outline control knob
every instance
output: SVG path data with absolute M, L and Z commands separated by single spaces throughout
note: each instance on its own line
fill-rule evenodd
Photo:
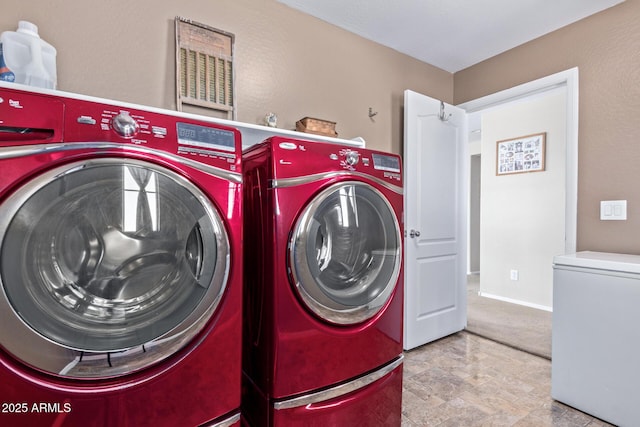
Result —
M 347 165 L 352 166 L 356 165 L 358 163 L 359 159 L 359 154 L 356 152 L 352 151 L 348 151 L 346 154 L 345 161 Z
M 136 120 L 132 118 L 128 112 L 121 112 L 112 119 L 112 126 L 116 133 L 121 136 L 125 138 L 131 138 L 135 136 L 138 132 L 140 127 Z

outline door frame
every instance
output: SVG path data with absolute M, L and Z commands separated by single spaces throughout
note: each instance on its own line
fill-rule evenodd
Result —
M 565 86 L 567 90 L 566 105 L 566 171 L 565 228 L 565 253 L 575 253 L 577 245 L 577 209 L 578 167 L 578 141 L 579 119 L 578 115 L 579 99 L 578 94 L 579 90 L 578 67 L 564 71 L 507 89 L 473 100 L 457 105 L 469 114 L 485 111 L 510 102 L 519 100 L 557 88 Z

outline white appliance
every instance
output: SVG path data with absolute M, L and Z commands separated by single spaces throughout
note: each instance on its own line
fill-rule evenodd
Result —
M 620 426 L 637 426 L 640 419 L 640 408 L 637 389 L 640 379 L 639 359 L 640 349 L 640 256 L 594 252 L 581 252 L 574 254 L 554 257 L 553 325 L 552 330 L 552 397 L 557 400 L 601 419 Z

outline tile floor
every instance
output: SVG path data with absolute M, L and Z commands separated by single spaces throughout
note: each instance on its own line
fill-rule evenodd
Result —
M 459 427 L 494 426 L 516 426 L 533 427 L 556 426 L 608 426 L 611 425 L 553 400 L 550 395 L 551 383 L 551 362 L 547 359 L 514 349 L 464 331 L 405 353 L 403 394 L 402 427 L 452 426 Z

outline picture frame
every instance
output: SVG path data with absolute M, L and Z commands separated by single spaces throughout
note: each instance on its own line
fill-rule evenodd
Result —
M 543 132 L 504 140 L 497 141 L 496 154 L 496 176 L 535 172 L 545 171 L 546 132 Z

